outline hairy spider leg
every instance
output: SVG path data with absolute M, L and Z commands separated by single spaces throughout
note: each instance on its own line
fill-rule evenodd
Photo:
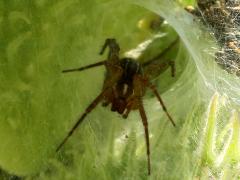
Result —
M 142 64 L 143 68 L 145 66 L 147 66 L 156 61 L 158 61 L 158 60 L 163 58 L 165 54 L 177 45 L 179 41 L 179 37 L 177 37 L 170 45 L 159 54 L 151 59 L 150 59 Z
M 168 112 L 166 106 L 165 106 L 163 101 L 161 97 L 156 89 L 155 85 L 154 85 L 149 82 L 148 82 L 147 86 L 148 84 L 148 86 L 153 92 L 157 98 L 161 105 L 163 109 L 163 110 L 168 117 L 168 118 L 171 122 L 173 125 L 173 126 L 177 126 L 176 125 L 172 118 Z
M 115 65 L 111 65 L 111 64 L 108 66 L 113 66 L 111 67 L 116 68 L 115 74 L 105 82 L 105 87 L 102 91 L 95 99 L 86 109 L 84 113 L 83 113 L 79 119 L 75 124 L 71 130 L 70 130 L 68 134 L 64 139 L 60 145 L 58 147 L 56 151 L 58 151 L 65 143 L 73 133 L 80 124 L 84 119 L 99 103 L 102 100 L 107 97 L 107 94 L 109 94 L 109 91 L 112 91 L 112 86 L 113 88 L 115 83 L 122 75 L 122 68 L 119 67 Z
M 109 39 L 106 39 L 104 44 L 99 54 L 102 55 L 107 47 L 109 47 L 108 60 L 112 61 L 112 60 L 114 61 L 119 60 L 119 54 L 120 48 L 118 44 L 115 39 L 111 38 L 107 38 Z
M 163 72 L 165 70 L 169 67 L 171 68 L 171 76 L 174 77 L 175 77 L 175 63 L 174 61 L 171 61 L 167 62 L 160 62 L 162 63 L 155 62 L 155 65 L 154 63 L 148 64 L 149 65 L 145 66 L 144 71 L 145 74 L 148 74 L 149 78 L 152 79 L 153 79 L 159 75 L 159 72 Z
M 107 47 L 109 47 L 109 50 L 107 62 L 105 63 L 106 71 L 105 77 L 103 85 L 103 89 L 104 89 L 109 86 L 109 80 L 112 79 L 112 76 L 115 76 L 116 72 L 117 71 L 122 73 L 122 69 L 120 63 L 119 54 L 120 48 L 117 42 L 116 43 L 116 39 L 111 38 L 107 38 L 109 39 L 106 39 L 104 44 L 100 52 L 100 55 L 102 55 Z M 117 98 L 116 87 L 113 86 L 109 92 L 106 96 L 105 101 L 101 104 L 106 107 L 107 106 L 115 99 Z M 114 111 L 115 111 L 114 104 L 115 106 L 114 102 L 111 110 Z
M 118 60 L 119 60 L 119 54 L 120 48 L 118 44 L 115 39 L 111 39 L 110 38 L 106 39 L 104 44 L 100 52 L 100 55 L 102 55 L 107 47 L 109 47 L 108 61 L 115 60 L 113 61 Z M 105 61 L 102 61 L 92 64 L 82 67 L 78 68 L 64 70 L 61 72 L 65 73 L 70 72 L 80 71 L 95 67 L 103 65 L 106 65 L 107 60 L 103 60 Z
M 136 107 L 139 111 L 142 120 L 143 128 L 144 126 L 145 138 L 146 146 L 147 150 L 146 152 L 147 156 L 148 168 L 148 175 L 150 175 L 151 171 L 150 153 L 150 149 L 149 134 L 147 117 L 145 112 L 144 107 L 142 102 L 142 98 L 145 93 L 145 85 L 144 87 L 145 80 L 144 82 L 145 78 L 143 75 L 135 74 L 137 75 L 134 75 L 133 83 L 134 89 L 134 94 L 131 100 L 131 107 L 137 106 Z
M 170 60 L 171 59 L 165 59 L 164 61 L 164 57 L 170 50 L 178 45 L 179 41 L 179 38 L 176 38 L 170 45 L 159 54 L 151 59 L 150 59 L 142 64 L 143 70 L 144 68 L 144 73 L 147 74 L 150 79 L 153 79 L 157 77 L 170 66 L 171 70 L 171 76 L 174 77 L 175 77 L 175 62 Z
M 142 121 L 144 128 L 145 134 L 145 138 L 147 150 L 147 154 L 148 168 L 148 175 L 152 174 L 151 173 L 151 169 L 150 154 L 150 145 L 149 138 L 148 123 L 147 118 L 143 105 L 141 97 L 138 97 L 138 107 L 139 111 Z
M 131 98 L 128 103 L 127 111 L 123 116 L 124 118 L 127 117 L 127 116 L 131 110 L 137 108 L 139 111 L 142 121 L 144 128 L 145 134 L 145 138 L 147 151 L 148 171 L 148 175 L 150 175 L 151 171 L 150 151 L 150 147 L 149 134 L 147 117 L 145 112 L 142 100 L 142 98 L 145 93 L 145 88 L 146 86 L 150 88 L 158 99 L 164 111 L 173 125 L 176 126 L 172 118 L 169 114 L 163 102 L 163 101 L 157 91 L 155 86 L 149 82 L 148 78 L 143 75 L 135 74 L 137 75 L 134 75 L 133 83 L 134 89 L 134 94 Z
M 106 64 L 106 60 L 105 60 L 103 61 L 102 61 L 92 64 L 78 68 L 63 70 L 62 73 L 66 73 L 70 72 L 81 71 L 95 67 L 99 66 L 104 65 Z
M 86 109 L 84 113 L 83 113 L 79 119 L 68 133 L 67 135 L 62 142 L 58 147 L 56 150 L 56 151 L 60 151 L 59 150 L 66 142 L 80 124 L 84 119 L 87 115 L 88 114 L 95 108 L 104 97 L 105 94 L 108 89 L 107 89 L 103 91 L 92 101 L 92 102 Z

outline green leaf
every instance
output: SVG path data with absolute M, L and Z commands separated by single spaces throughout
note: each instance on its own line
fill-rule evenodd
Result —
M 0 95 L 1 100 L 0 111 L 0 165 L 3 170 L 14 175 L 23 176 L 28 179 L 147 179 L 147 164 L 146 147 L 141 120 L 137 111 L 131 113 L 127 120 L 123 119 L 116 113 L 111 112 L 109 107 L 105 108 L 99 106 L 90 113 L 63 147 L 59 153 L 54 152 L 59 144 L 85 109 L 101 91 L 104 78 L 104 68 L 101 67 L 79 73 L 61 74 L 62 69 L 76 68 L 106 59 L 107 54 L 102 56 L 98 54 L 106 38 L 116 38 L 120 45 L 122 57 L 135 50 L 139 50 L 139 44 L 151 41 L 148 45 L 140 51 L 139 62 L 146 62 L 162 52 L 179 36 L 179 43 L 164 56 L 156 62 L 161 63 L 173 59 L 176 64 L 176 77 L 172 78 L 170 70 L 158 71 L 153 82 L 157 86 L 167 108 L 177 124 L 176 128 L 172 127 L 156 98 L 148 92 L 144 98 L 144 106 L 148 117 L 150 136 L 152 173 L 150 179 L 183 179 L 206 178 L 211 174 L 219 179 L 223 171 L 225 177 L 237 177 L 236 172 L 228 169 L 228 164 L 236 167 L 232 161 L 238 162 L 238 148 L 236 144 L 238 137 L 236 120 L 232 125 L 233 135 L 228 137 L 229 147 L 223 142 L 226 134 L 222 126 L 230 124 L 227 117 L 221 125 L 221 119 L 233 109 L 239 109 L 239 79 L 227 73 L 218 67 L 214 60 L 214 54 L 217 48 L 215 43 L 194 18 L 183 9 L 185 1 L 181 4 L 167 0 L 154 0 L 150 1 L 134 0 L 126 1 L 94 0 L 90 1 L 76 0 L 34 1 L 22 0 L 21 2 L 4 0 L 0 2 Z M 215 92 L 226 95 L 230 102 L 220 119 L 217 115 L 218 111 L 215 105 L 217 98 L 209 106 L 209 100 Z M 223 158 L 227 165 L 216 167 L 221 149 L 222 145 L 227 150 Z M 162 22 L 159 16 L 163 17 L 167 22 Z M 232 119 L 238 119 L 235 113 Z M 157 22 L 155 27 L 150 25 Z M 217 146 L 216 151 L 211 151 Z

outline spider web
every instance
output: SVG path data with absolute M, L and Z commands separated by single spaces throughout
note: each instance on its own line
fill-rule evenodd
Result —
M 240 2 L 235 0 L 224 0 L 218 1 L 208 1 L 204 2 L 198 1 L 199 8 L 203 22 L 214 37 L 218 46 L 214 55 L 215 60 L 220 67 L 229 73 L 235 76 L 240 76 L 240 44 L 239 42 L 240 38 L 239 34 L 240 22 Z M 216 78 L 220 82 L 224 82 L 222 87 L 219 82 L 217 87 L 221 93 L 221 90 L 225 93 L 230 95 L 237 103 L 239 103 L 238 96 L 234 97 L 236 92 L 238 88 L 237 86 L 237 82 L 235 82 L 236 78 L 232 80 L 224 78 L 220 70 Z
M 191 15 L 186 12 L 174 2 L 160 1 L 156 5 L 156 2 L 149 2 L 137 1 L 137 4 L 147 8 L 165 18 L 173 27 L 177 32 L 181 38 L 196 65 L 199 81 L 201 89 L 201 92 L 205 94 L 204 97 L 209 97 L 212 93 L 217 91 L 221 94 L 225 94 L 229 98 L 235 103 L 239 105 L 240 103 L 239 96 L 240 98 L 239 70 L 240 66 L 239 39 L 240 38 L 239 31 L 240 18 L 239 9 L 239 1 L 212 1 L 216 2 L 207 6 L 208 10 L 205 12 L 201 11 L 202 18 L 198 18 Z M 171 7 L 171 10 L 166 9 L 165 7 Z M 206 32 L 210 30 L 210 36 Z M 198 27 L 202 25 L 202 27 Z
M 86 72 L 85 77 L 80 81 L 79 76 L 65 77 L 58 78 L 61 68 L 79 63 L 81 59 L 92 59 L 92 63 L 98 56 L 93 55 L 93 49 L 99 48 L 97 43 L 103 40 L 110 31 L 117 31 L 114 37 L 123 37 L 123 31 L 120 27 L 125 28 L 127 33 L 131 35 L 131 39 L 138 39 L 133 27 L 128 25 L 136 20 L 139 9 L 131 9 L 126 13 L 127 8 L 121 2 L 121 6 L 97 5 L 95 1 L 88 3 L 82 3 L 74 0 L 70 1 L 57 1 L 57 5 L 53 7 L 54 12 L 49 13 L 49 23 L 45 27 L 43 33 L 49 28 L 50 38 L 43 36 L 42 42 L 49 42 L 49 49 L 29 49 L 28 54 L 33 54 L 35 65 L 31 57 L 26 66 L 31 74 L 32 67 L 37 69 L 37 78 L 32 81 L 33 95 L 28 101 L 28 87 L 30 92 L 32 86 L 26 86 L 19 80 L 17 72 L 3 80 L 4 84 L 17 84 L 20 88 L 4 95 L 2 113 L 6 121 L 0 121 L 8 123 L 8 119 L 19 120 L 19 129 L 24 129 L 22 137 L 15 135 L 15 127 L 12 132 L 5 130 L 5 124 L 1 124 L 3 137 L 2 146 L 6 145 L 8 151 L 1 152 L 1 157 L 12 159 L 13 167 L 9 170 L 22 172 L 26 170 L 30 173 L 35 170 L 35 166 L 30 163 L 34 162 L 39 167 L 43 160 L 48 159 L 48 149 L 54 149 L 53 142 L 57 143 L 64 128 L 68 129 L 80 111 L 79 106 L 83 109 L 92 97 L 88 88 L 97 92 L 102 79 L 96 69 L 96 73 Z M 166 104 L 178 122 L 180 128 L 186 119 L 182 118 L 183 110 L 190 111 L 196 96 L 202 92 L 202 98 L 208 99 L 216 91 L 226 95 L 238 105 L 240 92 L 239 77 L 235 75 L 239 66 L 228 60 L 229 56 L 238 57 L 233 48 L 229 48 L 224 39 L 230 35 L 219 33 L 219 38 L 211 37 L 202 32 L 196 19 L 172 1 L 166 0 L 154 0 L 150 1 L 138 0 L 137 4 L 154 12 L 165 18 L 177 31 L 190 55 L 189 63 L 176 84 L 171 90 L 163 94 Z M 75 163 L 73 168 L 66 168 L 56 160 L 52 161 L 53 166 L 60 170 L 58 174 L 60 179 L 64 177 L 70 178 L 74 175 L 83 179 L 95 176 L 99 179 L 110 179 L 109 172 L 117 178 L 133 175 L 137 180 L 137 166 L 140 172 L 145 175 L 145 142 L 141 135 L 140 145 L 136 145 L 134 132 L 130 135 L 123 162 L 130 163 L 125 172 L 125 167 L 114 166 L 110 169 L 109 160 L 114 159 L 113 153 L 118 154 L 122 149 L 115 145 L 118 151 L 110 150 L 104 150 L 112 146 L 115 136 L 122 133 L 119 144 L 125 144 L 127 133 L 123 132 L 121 128 L 127 121 L 121 121 L 116 115 L 100 109 L 90 119 L 96 119 L 96 124 L 88 122 L 89 128 L 78 133 L 82 136 L 73 138 L 74 150 L 63 155 L 65 161 L 68 165 L 68 160 Z M 172 175 L 176 179 L 176 173 L 183 179 L 189 179 L 185 176 L 194 163 L 188 163 L 186 156 L 189 160 L 193 159 L 191 155 L 187 156 L 181 148 L 180 143 L 187 147 L 189 141 L 184 139 L 188 134 L 179 135 L 178 129 L 166 128 L 169 122 L 165 121 L 159 121 L 160 117 L 158 113 L 161 107 L 155 100 L 149 99 L 146 103 L 146 110 L 149 116 L 149 121 L 152 125 L 151 132 L 155 137 L 152 141 L 152 157 L 153 165 L 159 164 L 158 169 L 152 172 L 159 175 L 154 177 L 160 177 Z M 25 67 L 17 59 L 16 52 L 20 51 L 20 45 L 29 34 L 23 37 L 21 27 L 20 38 L 16 38 L 17 45 L 10 46 L 8 54 L 16 54 L 9 58 L 12 65 L 19 63 L 17 67 Z M 234 41 L 239 39 L 239 19 L 237 6 L 232 6 L 229 10 L 234 10 L 231 16 L 233 20 L 233 26 L 230 32 L 234 34 Z M 94 17 L 104 10 L 110 11 L 106 15 L 106 23 L 110 26 L 105 26 Z M 231 72 L 227 69 L 220 67 L 216 60 L 217 56 L 224 66 L 230 64 L 237 68 L 230 68 Z M 139 124 L 138 132 L 142 132 L 142 125 L 136 121 L 132 121 L 134 127 Z M 16 68 L 4 69 L 2 73 L 9 70 L 23 72 L 21 68 Z M 100 83 L 82 83 L 91 78 Z M 183 131 L 193 132 L 198 131 L 187 126 Z M 194 115 L 194 123 L 200 121 L 201 116 Z M 207 27 L 216 34 L 217 30 L 208 25 Z M 49 70 L 45 71 L 47 62 L 54 62 L 49 65 Z M 30 111 L 29 100 L 34 104 L 32 111 Z M 140 164 L 136 159 L 135 155 L 143 159 Z M 131 118 L 139 120 L 136 112 Z M 14 154 L 23 159 L 16 161 Z M 31 124 L 25 116 L 32 117 Z M 35 16 L 38 21 L 39 14 L 37 10 Z M 97 40 L 99 35 L 104 35 L 101 40 Z M 122 14 L 132 18 L 126 20 Z M 47 172 L 43 179 L 51 179 L 45 177 L 51 173 Z M 28 13 L 32 4 L 26 7 Z M 93 28 L 93 24 L 97 24 L 99 28 Z M 46 3 L 46 9 L 49 9 L 50 4 Z M 52 60 L 56 57 L 58 65 Z M 59 79 L 58 83 L 50 78 Z M 88 8 L 95 8 L 93 13 Z M 36 45 L 34 37 L 32 46 Z M 14 12 L 11 17 L 15 21 Z M 223 39 L 223 43 L 219 43 L 219 39 Z M 64 45 L 57 46 L 60 41 Z M 43 5 L 45 0 L 38 3 Z M 111 132 L 106 131 L 108 126 Z M 24 112 L 28 109 L 30 114 Z M 84 50 L 79 53 L 79 48 Z M 32 112 L 37 112 L 35 117 Z M 22 141 L 25 146 L 20 146 Z M 180 167 L 177 162 L 182 162 Z M 116 16 L 110 16 L 111 12 Z M 99 157 L 102 151 L 104 155 Z M 87 62 L 81 61 L 82 65 Z M 98 32 L 97 36 L 92 35 Z M 74 8 L 70 8 L 71 3 Z M 51 67 L 56 67 L 55 71 Z M 53 131 L 53 127 L 58 129 Z M 122 157 L 116 155 L 118 159 Z M 93 162 L 97 168 L 93 167 Z M 37 63 L 41 60 L 42 64 Z M 24 19 L 25 15 L 20 17 Z M 84 73 L 80 77 L 84 77 Z M 82 152 L 86 149 L 86 153 Z M 32 26 L 34 27 L 34 20 Z
M 137 4 L 146 8 L 156 13 L 161 16 L 176 30 L 182 41 L 190 56 L 190 61 L 183 73 L 176 84 L 182 84 L 175 87 L 175 98 L 171 97 L 172 103 L 174 99 L 175 106 L 179 109 L 175 114 L 179 113 L 186 108 L 185 104 L 189 106 L 189 111 L 195 111 L 191 109 L 193 104 L 197 106 L 199 102 L 209 102 L 210 97 L 215 93 L 225 97 L 229 101 L 221 102 L 222 108 L 218 107 L 212 108 L 216 110 L 218 115 L 209 113 L 209 119 L 214 119 L 217 123 L 210 128 L 212 132 L 216 130 L 216 133 L 210 137 L 213 145 L 217 144 L 215 138 L 220 136 L 218 135 L 227 130 L 229 135 L 229 131 L 234 129 L 226 128 L 232 120 L 228 117 L 235 109 L 239 109 L 240 101 L 240 96 L 239 69 L 240 65 L 239 40 L 239 26 L 240 22 L 239 5 L 239 1 L 201 1 L 206 7 L 199 6 L 200 12 L 200 17 L 194 16 L 187 12 L 175 2 L 171 1 L 159 1 L 152 2 L 137 1 Z M 212 143 L 203 144 L 199 143 L 205 137 L 209 135 L 206 131 L 206 126 L 198 124 L 198 128 L 192 126 L 190 131 L 198 131 L 198 135 L 194 136 L 194 141 L 198 143 L 196 151 L 205 151 L 200 149 L 205 147 Z M 199 122 L 205 124 L 209 123 L 204 116 L 197 119 L 196 115 L 190 121 L 197 124 Z M 220 177 L 224 172 L 220 167 L 217 171 L 222 172 L 218 174 L 214 174 L 215 169 L 211 165 L 207 165 L 211 170 L 207 173 L 212 173 L 212 176 Z M 222 152 L 222 147 L 211 147 L 209 152 L 213 152 L 217 149 Z M 203 114 L 207 114 L 212 109 L 208 107 Z M 223 140 L 221 144 L 227 147 L 227 140 Z M 211 160 L 220 162 L 217 156 L 211 159 Z M 190 94 L 197 96 L 190 100 Z M 240 159 L 234 159 L 237 165 Z M 237 153 L 239 149 L 235 142 L 236 150 Z M 229 163 L 225 161 L 224 166 Z M 198 136 L 203 136 L 197 140 Z M 194 159 L 194 154 L 190 157 Z M 240 140 L 236 138 L 237 143 Z M 170 6 L 171 9 L 165 8 Z M 193 76 L 197 77 L 194 80 Z M 191 104 L 193 100 L 195 103 Z M 238 112 L 236 116 L 239 117 Z M 230 159 L 231 157 L 226 157 Z
M 204 3 L 200 1 L 198 3 L 199 7 L 196 9 L 199 9 L 203 21 L 210 31 L 212 32 L 220 47 L 218 52 L 215 54 L 216 58 L 215 59 L 220 66 L 224 69 L 230 73 L 240 76 L 240 52 L 239 35 L 240 13 L 240 2 L 236 1 L 227 1 L 223 0 L 221 1 L 214 1 L 210 3 Z

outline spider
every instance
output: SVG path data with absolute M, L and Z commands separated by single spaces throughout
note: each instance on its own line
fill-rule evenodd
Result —
M 112 38 L 107 38 L 99 54 L 102 55 L 107 47 L 109 48 L 109 51 L 107 59 L 99 62 L 82 67 L 74 69 L 63 70 L 62 72 L 65 73 L 86 70 L 95 67 L 101 66 L 105 66 L 106 70 L 106 75 L 101 93 L 95 98 L 85 110 L 85 111 L 76 122 L 72 129 L 68 133 L 65 138 L 57 148 L 56 152 L 65 144 L 68 139 L 82 122 L 89 113 L 101 102 L 103 102 L 102 106 L 107 106 L 111 104 L 111 111 L 120 113 L 123 118 L 127 118 L 129 113 L 133 110 L 138 110 L 140 114 L 145 133 L 145 137 L 147 153 L 148 176 L 151 172 L 150 153 L 150 147 L 148 125 L 147 117 L 144 108 L 142 98 L 145 94 L 146 88 L 150 88 L 154 94 L 157 98 L 161 105 L 163 110 L 172 124 L 176 126 L 165 105 L 155 86 L 150 82 L 148 75 L 144 73 L 144 68 L 140 63 L 133 59 L 125 57 L 126 58 L 119 58 L 119 54 L 120 48 L 116 40 Z M 174 76 L 174 65 L 171 61 L 170 63 L 161 64 L 161 68 L 166 68 L 169 64 L 172 68 L 172 76 Z M 148 73 L 151 71 L 146 69 Z

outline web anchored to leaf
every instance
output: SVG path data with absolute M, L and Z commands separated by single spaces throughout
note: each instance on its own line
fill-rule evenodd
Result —
M 224 69 L 231 73 L 235 74 L 240 77 L 240 32 L 239 34 L 240 26 L 240 0 L 209 0 L 205 1 L 199 0 L 197 2 L 198 6 L 195 10 L 190 7 L 185 8 L 195 15 L 199 17 L 214 35 L 221 49 L 215 54 L 217 63 Z
M 239 50 L 240 46 L 239 25 L 239 1 L 219 1 L 213 0 L 201 1 L 199 0 L 197 9 L 191 9 L 187 8 L 194 16 L 184 11 L 173 2 L 160 1 L 162 3 L 138 1 L 138 4 L 151 10 L 157 13 L 166 19 L 170 25 L 172 25 L 179 35 L 196 66 L 197 70 L 197 79 L 194 84 L 199 88 L 198 92 L 194 91 L 194 87 L 187 87 L 192 90 L 189 94 L 196 93 L 196 96 L 201 94 L 201 100 L 194 99 L 195 103 L 203 101 L 210 98 L 216 92 L 221 95 L 214 95 L 205 115 L 207 115 L 207 118 L 200 119 L 206 124 L 200 130 L 204 130 L 200 139 L 201 149 L 201 163 L 200 168 L 201 178 L 205 173 L 205 178 L 209 178 L 209 173 L 216 177 L 222 177 L 226 179 L 233 179 L 239 176 L 236 172 L 240 158 L 236 155 L 239 151 L 238 140 L 239 142 L 238 129 L 238 122 L 239 116 L 238 112 L 240 101 L 240 85 L 239 80 L 240 54 Z M 191 119 L 193 122 L 199 120 L 195 117 Z M 187 78 L 191 78 L 192 73 L 189 73 Z M 221 108 L 217 107 L 217 103 L 221 104 Z M 229 167 L 235 168 L 235 170 L 229 170 Z M 170 10 L 163 7 L 171 7 L 171 12 Z M 203 171 L 207 168 L 207 174 Z M 226 100 L 219 100 L 220 97 Z M 185 100 L 184 102 L 189 102 Z

